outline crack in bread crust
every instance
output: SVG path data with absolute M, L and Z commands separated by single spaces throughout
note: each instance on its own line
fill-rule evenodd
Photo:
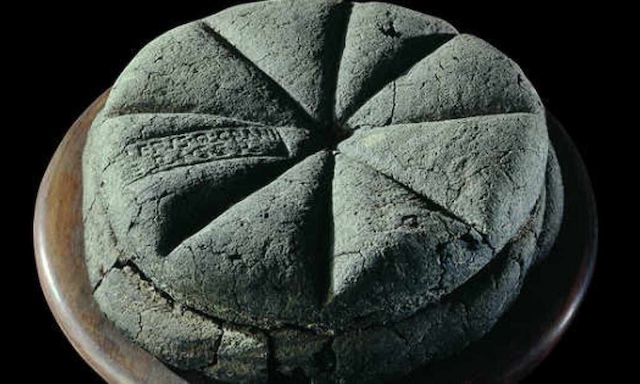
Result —
M 392 324 L 382 325 L 375 324 L 355 329 L 336 332 L 310 328 L 302 328 L 293 324 L 284 324 L 268 329 L 261 329 L 249 324 L 236 324 L 214 317 L 179 303 L 159 288 L 131 262 L 115 265 L 106 275 L 123 272 L 138 282 L 140 294 L 149 296 L 155 301 L 139 309 L 139 313 L 130 313 L 131 320 L 123 319 L 122 313 L 112 306 L 107 294 L 132 298 L 129 288 L 122 292 L 100 285 L 97 290 L 96 298 L 108 317 L 122 328 L 123 322 L 140 322 L 141 313 L 151 310 L 158 310 L 168 313 L 177 313 L 180 319 L 186 313 L 192 313 L 204 324 L 210 322 L 212 327 L 220 332 L 231 329 L 248 337 L 259 335 L 260 340 L 269 339 L 268 355 L 263 356 L 265 366 L 269 360 L 271 375 L 286 375 L 298 368 L 311 377 L 350 378 L 363 378 L 362 372 L 367 372 L 373 379 L 379 372 L 371 366 L 358 366 L 363 362 L 348 363 L 349 359 L 359 353 L 366 353 L 367 339 L 375 345 L 375 340 L 386 339 L 395 334 L 401 345 L 393 344 L 401 357 L 404 353 L 424 355 L 423 362 L 443 358 L 448 354 L 436 357 L 423 350 L 430 339 L 425 335 L 417 337 L 416 333 L 425 333 L 425 321 L 435 317 L 441 318 L 461 314 L 460 323 L 453 323 L 452 328 L 460 327 L 462 338 L 448 340 L 452 345 L 465 344 L 481 337 L 489 330 L 482 327 L 481 322 L 495 322 L 501 313 L 501 308 L 482 314 L 481 298 L 485 295 L 505 295 L 505 307 L 516 297 L 527 270 L 535 259 L 539 257 L 540 247 L 530 245 L 535 243 L 536 236 L 546 225 L 543 221 L 545 202 L 543 192 L 537 208 L 526 225 L 513 240 L 484 270 L 476 275 L 470 282 L 436 304 L 420 310 L 414 314 Z M 316 354 L 328 346 L 339 363 L 328 364 L 331 369 L 320 371 L 312 365 Z M 391 356 L 396 376 L 407 373 L 415 366 Z M 141 326 L 132 337 L 152 352 L 156 345 L 140 339 Z M 198 369 L 178 362 L 169 356 L 162 359 L 183 369 Z M 309 350 L 302 351 L 307 355 L 301 357 L 294 345 L 298 345 L 302 339 Z M 216 340 L 213 350 L 217 353 L 221 343 Z M 207 367 L 211 368 L 217 364 L 216 356 Z M 437 334 L 446 334 L 449 330 L 439 329 Z M 213 335 L 218 340 L 222 337 L 215 331 Z M 507 290 L 504 284 L 511 284 Z M 349 368 L 352 363 L 357 366 Z
M 380 236 L 379 255 L 371 239 L 359 239 L 341 226 L 344 249 L 336 250 L 335 213 L 357 215 L 336 203 L 334 157 L 341 153 L 336 144 L 357 129 L 363 135 L 376 129 L 399 130 L 409 124 L 491 116 L 508 118 L 518 112 L 541 116 L 544 107 L 517 65 L 480 39 L 460 34 L 442 20 L 390 5 L 308 0 L 235 6 L 227 12 L 177 28 L 154 41 L 133 60 L 114 87 L 108 103 L 91 130 L 83 158 L 85 238 L 88 268 L 96 299 L 107 316 L 134 341 L 173 366 L 225 381 L 272 381 L 288 377 L 329 381 L 372 380 L 404 374 L 419 364 L 445 357 L 487 333 L 516 296 L 531 264 L 551 248 L 561 221 L 563 198 L 558 166 L 545 157 L 546 178 L 537 185 L 522 185 L 520 174 L 500 168 L 500 178 L 518 194 L 530 187 L 529 208 L 517 221 L 511 237 L 496 243 L 492 228 L 480 226 L 463 211 L 451 209 L 463 193 L 461 186 L 454 197 L 446 190 L 446 204 L 415 188 L 414 180 L 372 169 L 398 185 L 378 197 L 379 218 L 362 221 Z M 239 45 L 233 28 L 251 28 L 253 18 L 270 20 L 281 12 L 319 6 L 308 31 L 274 42 L 263 34 L 254 34 L 266 46 Z M 339 284 L 357 286 L 369 274 L 382 282 L 365 306 L 349 313 L 350 297 L 337 291 Z M 403 250 L 421 250 L 426 217 L 442 227 L 447 238 L 433 244 L 432 259 L 397 259 Z M 383 284 L 410 292 L 415 288 L 416 260 L 433 262 L 428 291 L 399 301 Z M 230 273 L 228 304 L 206 306 L 211 277 Z M 449 272 L 462 269 L 460 256 L 485 247 L 491 256 L 469 266 L 468 277 Z M 301 169 L 323 153 L 330 155 L 331 172 Z M 406 197 L 404 211 L 389 209 L 387 198 L 405 193 L 421 198 Z M 271 229 L 272 235 L 232 236 L 247 232 L 243 219 L 253 217 L 247 225 Z M 243 275 L 259 276 L 263 288 L 247 293 Z M 182 292 L 173 285 L 184 278 L 199 282 L 193 292 Z M 482 166 L 459 182 L 477 189 L 473 177 L 493 170 Z M 378 44 L 379 52 L 356 43 L 362 34 Z M 499 164 L 515 156 L 507 142 Z M 280 46 L 287 55 L 257 54 Z M 273 186 L 298 193 L 288 197 L 273 191 Z M 285 255 L 304 255 L 299 266 Z M 311 38 L 308 51 L 295 45 Z M 400 165 L 395 151 L 384 153 Z M 280 26 L 285 29 L 298 21 L 289 19 Z M 348 262 L 347 275 L 335 272 Z M 323 271 L 310 278 L 296 274 Z M 318 217 L 326 225 L 313 229 Z M 287 232 L 286 225 L 306 229 Z M 527 158 L 519 167 L 534 167 Z M 418 99 L 420 108 L 408 108 Z M 258 203 L 248 210 L 247 201 Z

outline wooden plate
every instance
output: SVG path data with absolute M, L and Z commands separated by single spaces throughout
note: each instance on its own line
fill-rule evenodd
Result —
M 545 261 L 530 272 L 520 296 L 509 311 L 486 337 L 450 359 L 418 369 L 402 382 L 466 382 L 515 382 L 539 364 L 565 331 L 584 295 L 591 278 L 596 257 L 597 221 L 594 198 L 582 160 L 563 128 L 553 117 L 548 116 L 549 132 L 562 168 L 565 187 L 565 217 L 560 235 L 552 252 Z M 84 359 L 107 381 L 113 383 L 184 383 L 188 382 L 148 353 L 128 340 L 104 317 L 93 298 L 84 262 L 83 245 L 81 156 L 88 129 L 105 102 L 108 90 L 96 100 L 74 123 L 57 149 L 42 180 L 36 202 L 34 222 L 34 244 L 40 283 L 55 318 L 69 340 Z

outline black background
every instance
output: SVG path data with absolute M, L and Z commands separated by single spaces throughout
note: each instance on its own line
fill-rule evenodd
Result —
M 31 15 L 22 28 L 12 35 L 18 37 L 17 73 L 21 73 L 23 63 L 34 67 L 24 71 L 22 91 L 24 95 L 16 104 L 30 107 L 22 116 L 27 119 L 29 128 L 16 127 L 33 144 L 28 156 L 31 160 L 28 171 L 20 167 L 20 174 L 29 178 L 23 185 L 31 189 L 21 195 L 27 204 L 18 216 L 27 218 L 20 223 L 19 230 L 25 241 L 21 243 L 19 258 L 26 261 L 27 288 L 19 290 L 28 297 L 18 299 L 28 314 L 18 319 L 18 327 L 26 326 L 18 345 L 30 351 L 28 355 L 16 352 L 14 357 L 21 361 L 27 358 L 38 360 L 37 369 L 24 371 L 26 381 L 44 377 L 47 381 L 98 383 L 103 382 L 76 353 L 57 326 L 45 302 L 37 280 L 31 244 L 31 219 L 39 181 L 54 150 L 68 128 L 89 104 L 113 83 L 119 73 L 140 48 L 156 36 L 175 26 L 216 12 L 226 7 L 230 2 L 200 2 L 178 1 L 170 5 L 105 2 L 81 6 L 45 5 L 24 11 Z M 580 382 L 610 369 L 604 364 L 608 334 L 604 332 L 601 313 L 605 307 L 605 292 L 610 263 L 607 254 L 609 211 L 602 208 L 608 155 L 601 128 L 608 113 L 601 88 L 605 79 L 599 76 L 603 62 L 599 31 L 606 30 L 603 20 L 607 19 L 601 6 L 597 9 L 586 6 L 557 8 L 554 3 L 512 2 L 511 6 L 479 4 L 472 5 L 449 1 L 445 2 L 391 1 L 445 19 L 464 32 L 482 37 L 518 62 L 537 89 L 547 107 L 564 125 L 584 158 L 595 189 L 601 223 L 600 252 L 594 280 L 575 320 L 560 343 L 540 367 L 532 373 L 525 383 Z M 29 37 L 35 29 L 37 37 Z

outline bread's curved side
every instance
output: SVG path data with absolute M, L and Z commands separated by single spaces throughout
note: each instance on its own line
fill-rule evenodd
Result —
M 518 293 L 529 267 L 551 249 L 561 223 L 563 197 L 560 170 L 547 137 L 544 108 L 535 90 L 515 63 L 479 38 L 459 34 L 442 20 L 386 4 L 350 4 L 339 1 L 283 1 L 246 4 L 175 29 L 150 42 L 130 63 L 115 84 L 105 107 L 90 132 L 83 158 L 85 239 L 87 264 L 95 296 L 106 315 L 134 341 L 173 366 L 228 381 L 262 381 L 282 375 L 297 375 L 333 381 L 363 381 L 403 374 L 420 365 L 446 357 L 489 332 Z M 336 130 L 347 131 L 354 136 L 338 144 Z M 373 187 L 394 184 L 379 194 Z M 256 31 L 261 32 L 256 41 L 245 41 Z M 358 46 L 364 35 L 373 38 Z

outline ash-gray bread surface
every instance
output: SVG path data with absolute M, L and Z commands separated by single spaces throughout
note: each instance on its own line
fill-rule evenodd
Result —
M 373 382 L 403 375 L 420 365 L 452 355 L 487 333 L 515 299 L 530 266 L 549 252 L 561 224 L 563 197 L 560 169 L 548 138 L 544 108 L 534 88 L 516 64 L 488 43 L 457 31 L 443 20 L 390 4 L 311 0 L 278 0 L 240 5 L 169 31 L 145 46 L 116 80 L 105 106 L 91 127 L 83 158 L 85 245 L 87 265 L 96 300 L 107 317 L 131 340 L 173 367 L 225 382 L 278 382 L 286 378 L 303 382 Z

